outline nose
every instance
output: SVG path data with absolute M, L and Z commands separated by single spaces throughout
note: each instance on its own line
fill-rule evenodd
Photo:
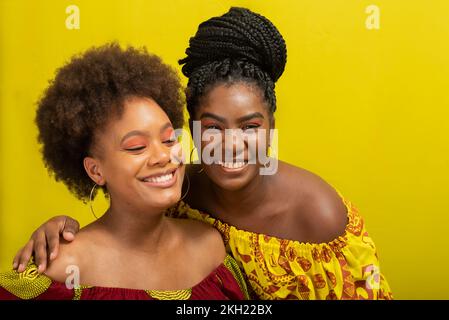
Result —
M 225 156 L 236 157 L 244 153 L 245 149 L 245 141 L 243 131 L 240 129 L 226 129 L 224 148 L 225 150 Z
M 168 163 L 170 162 L 170 147 L 166 146 L 166 145 L 159 141 L 157 141 L 150 146 L 151 150 L 150 155 L 148 161 L 148 165 L 151 166 L 159 166 L 163 167 L 164 166 Z

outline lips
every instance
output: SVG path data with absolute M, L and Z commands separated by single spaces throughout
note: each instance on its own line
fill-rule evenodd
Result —
M 142 181 L 147 182 L 160 183 L 168 181 L 173 178 L 174 173 L 170 173 L 168 174 L 145 179 Z
M 225 162 L 219 161 L 215 164 L 222 170 L 222 172 L 229 174 L 239 174 L 245 170 L 248 164 L 248 162 L 246 161 L 238 160 L 234 162 Z

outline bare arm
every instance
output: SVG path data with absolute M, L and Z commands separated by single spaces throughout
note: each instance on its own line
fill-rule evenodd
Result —
M 34 231 L 30 239 L 24 247 L 18 251 L 13 260 L 13 269 L 17 269 L 18 272 L 23 272 L 33 253 L 35 258 L 35 262 L 38 267 L 38 272 L 42 273 L 46 270 L 48 260 L 52 261 L 58 256 L 59 246 L 61 236 L 67 241 L 73 241 L 77 232 L 79 231 L 79 222 L 67 216 L 57 216 L 50 219 Z

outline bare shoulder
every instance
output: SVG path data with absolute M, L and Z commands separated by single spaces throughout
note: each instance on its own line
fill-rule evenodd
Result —
M 99 243 L 97 234 L 92 226 L 94 224 L 90 224 L 80 230 L 77 234 L 76 241 L 68 242 L 64 240 L 61 240 L 58 255 L 56 259 L 50 262 L 45 273 L 48 276 L 52 279 L 59 282 L 65 282 L 68 275 L 74 272 L 74 267 L 78 270 L 80 275 L 84 277 L 89 275 L 93 268 L 91 267 L 95 264 L 96 259 L 99 254 Z
M 291 186 L 290 190 L 292 194 L 288 196 L 294 200 L 293 208 L 300 216 L 295 219 L 304 226 L 307 231 L 307 237 L 309 241 L 318 243 L 331 241 L 344 233 L 347 223 L 348 216 L 347 209 L 340 196 L 334 188 L 322 178 L 316 174 L 309 171 L 283 162 L 282 166 L 283 174 L 289 182 Z M 293 193 L 298 195 L 297 197 Z
M 78 268 L 79 270 L 83 270 L 83 256 L 81 253 L 80 242 L 77 235 L 77 241 L 69 242 L 64 241 L 66 240 L 61 240 L 59 251 L 58 255 L 56 259 L 50 262 L 45 273 L 49 277 L 54 280 L 60 282 L 65 282 L 68 276 L 73 270 L 73 268 Z
M 213 269 L 220 265 L 224 260 L 226 253 L 223 240 L 220 233 L 214 228 L 204 222 L 187 219 L 179 219 L 178 222 L 183 231 L 185 241 L 184 244 L 192 257 L 195 257 L 204 262 L 207 260 L 206 267 Z

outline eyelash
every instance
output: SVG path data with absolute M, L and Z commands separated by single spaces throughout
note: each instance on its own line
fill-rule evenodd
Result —
M 215 125 L 208 125 L 210 126 L 206 126 L 205 125 L 206 129 L 210 129 L 215 130 L 213 129 L 218 130 L 222 130 L 219 126 Z
M 260 125 L 258 124 L 247 124 L 249 125 L 245 125 L 243 128 L 243 130 L 252 129 L 256 129 L 260 127 Z
M 127 151 L 133 152 L 142 150 L 146 148 L 146 146 L 142 146 L 140 147 L 125 149 Z M 172 140 L 167 140 L 162 142 L 165 144 L 172 144 L 178 141 L 175 139 Z
M 259 128 L 261 126 L 257 124 L 250 124 L 248 125 L 243 126 L 242 130 L 255 129 Z M 206 126 L 206 129 L 211 129 L 222 130 L 219 126 L 215 125 L 209 125 L 211 126 Z
M 169 144 L 173 144 L 177 142 L 177 140 L 175 139 L 170 139 L 165 141 L 162 143 Z
M 127 151 L 131 151 L 131 152 L 135 151 L 139 151 L 145 148 L 145 146 L 141 146 L 143 147 L 138 147 L 134 148 L 124 149 Z

